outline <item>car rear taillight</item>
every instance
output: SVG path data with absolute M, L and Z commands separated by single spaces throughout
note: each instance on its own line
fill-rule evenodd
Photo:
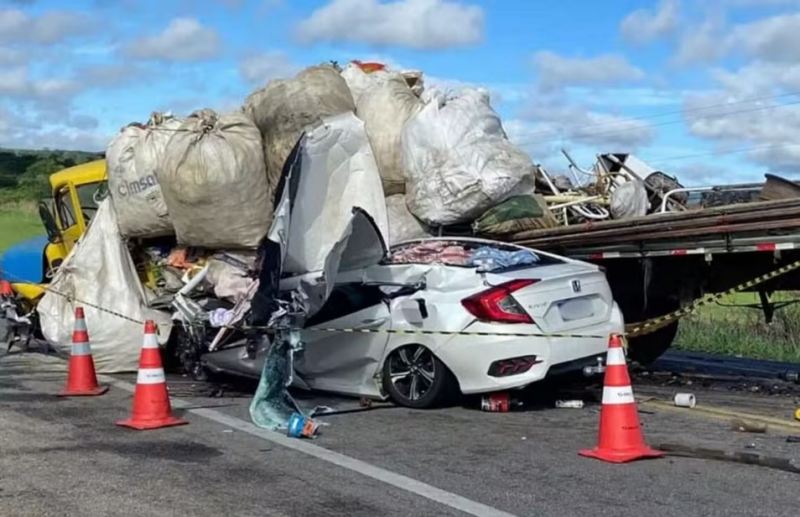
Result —
M 529 286 L 539 281 L 538 279 L 521 279 L 507 282 L 466 298 L 462 300 L 462 305 L 479 320 L 491 322 L 514 323 L 535 323 L 532 319 L 511 295 L 514 292 Z

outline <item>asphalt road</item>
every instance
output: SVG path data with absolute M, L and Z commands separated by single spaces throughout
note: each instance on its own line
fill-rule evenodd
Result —
M 675 457 L 616 466 L 577 456 L 577 450 L 595 444 L 598 406 L 592 404 L 581 410 L 555 409 L 546 404 L 531 404 L 528 410 L 503 414 L 484 413 L 464 406 L 423 412 L 389 406 L 322 417 L 325 427 L 317 440 L 297 440 L 253 427 L 247 417 L 248 396 L 209 397 L 207 388 L 183 379 L 171 378 L 174 404 L 190 425 L 141 433 L 117 427 L 112 422 L 128 415 L 132 376 L 114 376 L 110 392 L 102 397 L 60 399 L 54 396 L 64 382 L 64 362 L 36 354 L 16 354 L 0 357 L 0 515 L 160 515 L 326 516 L 463 515 L 797 515 L 799 475 L 762 467 Z M 656 411 L 640 414 L 650 443 L 667 441 L 800 458 L 800 444 L 787 444 L 783 433 L 756 435 L 733 432 L 727 423 L 694 414 Z M 356 401 L 316 395 L 301 401 L 309 407 L 322 403 L 344 411 L 359 407 Z M 788 411 L 793 400 L 771 398 L 770 412 Z M 642 392 L 666 395 L 670 388 L 642 387 Z

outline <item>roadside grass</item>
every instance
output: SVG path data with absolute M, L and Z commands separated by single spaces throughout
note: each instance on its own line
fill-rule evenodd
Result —
M 673 347 L 679 350 L 694 351 L 759 359 L 793 362 L 800 362 L 800 304 L 792 305 L 776 310 L 772 324 L 765 323 L 763 312 L 757 305 L 760 301 L 755 293 L 738 293 L 713 304 L 702 308 L 697 313 L 683 319 L 679 326 L 679 331 Z M 791 293 L 778 293 L 772 300 L 779 301 L 800 300 L 800 293 Z M 755 304 L 756 308 L 741 307 L 745 304 Z
M 31 203 L 9 203 L 0 205 L 0 253 L 4 252 L 7 248 L 16 243 L 35 236 L 43 234 L 44 230 L 37 214 L 35 204 Z

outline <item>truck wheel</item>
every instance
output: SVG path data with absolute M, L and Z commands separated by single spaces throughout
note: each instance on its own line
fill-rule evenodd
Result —
M 629 339 L 629 347 L 628 354 L 631 359 L 636 361 L 643 365 L 649 365 L 664 353 L 671 345 L 677 333 L 679 322 L 676 321 L 649 334 Z

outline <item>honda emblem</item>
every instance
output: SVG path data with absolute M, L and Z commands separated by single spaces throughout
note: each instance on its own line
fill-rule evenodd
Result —
M 571 284 L 573 292 L 577 293 L 581 292 L 581 285 L 579 280 L 572 280 Z

